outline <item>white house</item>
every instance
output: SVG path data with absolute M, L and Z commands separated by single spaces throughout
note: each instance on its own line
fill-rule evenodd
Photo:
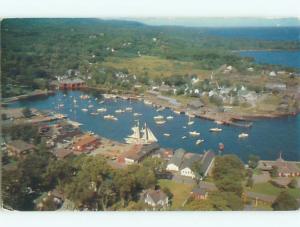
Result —
M 142 200 L 147 204 L 155 208 L 167 207 L 169 203 L 169 201 L 168 197 L 163 191 L 159 190 L 157 190 L 149 189 L 145 191 L 142 196 Z
M 171 158 L 167 165 L 166 170 L 171 171 L 179 171 L 181 164 L 182 163 L 185 152 L 184 150 L 180 148 L 180 149 L 175 150 L 173 157 Z

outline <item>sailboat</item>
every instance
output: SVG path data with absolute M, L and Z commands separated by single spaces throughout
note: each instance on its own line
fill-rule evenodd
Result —
M 187 124 L 190 125 L 194 124 L 194 121 L 191 121 L 191 117 L 189 115 L 189 120 Z
M 158 141 L 157 139 L 149 127 L 148 129 L 146 122 L 143 129 L 140 129 L 139 121 L 138 121 L 136 126 L 132 127 L 133 134 L 130 135 L 126 138 L 125 139 L 126 143 L 133 144 L 149 144 L 154 143 Z

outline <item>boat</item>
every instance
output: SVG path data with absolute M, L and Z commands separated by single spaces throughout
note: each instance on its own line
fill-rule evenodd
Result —
M 163 120 L 164 118 L 164 116 L 160 115 L 152 117 L 156 120 Z
M 146 122 L 143 129 L 140 128 L 139 121 L 138 121 L 136 126 L 132 127 L 133 134 L 130 135 L 126 138 L 125 139 L 126 143 L 131 144 L 149 144 L 154 143 L 158 141 L 157 139 L 149 127 L 148 129 Z
M 163 107 L 158 108 L 156 111 L 159 112 L 164 110 L 166 108 Z
M 183 126 L 184 129 L 186 129 L 186 126 Z
M 177 114 L 181 114 L 181 112 L 179 111 L 174 110 L 173 112 Z
M 170 137 L 170 135 L 171 134 L 167 133 L 162 134 L 167 137 Z
M 92 115 L 98 115 L 100 113 L 94 112 L 89 113 Z
M 59 107 L 64 107 L 64 104 L 59 104 Z
M 117 113 L 122 113 L 126 111 L 119 109 L 118 109 L 114 112 Z
M 118 120 L 115 116 L 111 115 L 106 115 L 105 114 L 104 119 L 109 120 L 114 120 L 114 121 Z
M 238 135 L 238 138 L 247 138 L 249 135 L 246 133 L 242 133 Z
M 87 99 L 89 99 L 89 96 L 87 95 L 81 95 L 80 98 L 84 100 Z
M 211 128 L 210 131 L 213 132 L 221 132 L 223 130 L 220 128 Z
M 189 115 L 189 120 L 187 124 L 189 125 L 193 125 L 194 123 L 194 121 L 191 121 L 190 117 L 191 118 Z
M 200 134 L 200 133 L 196 131 L 192 131 L 188 133 L 192 136 L 199 136 Z
M 166 123 L 166 121 L 164 120 L 157 120 L 159 121 L 155 121 L 155 123 L 160 125 Z
M 82 109 L 83 112 L 87 112 L 89 110 L 85 108 Z
M 104 100 L 103 100 L 99 102 L 99 104 L 103 104 L 104 102 Z
M 73 102 L 74 103 L 75 103 L 76 105 L 77 101 L 74 97 Z
M 132 107 L 127 107 L 126 106 L 125 111 L 131 112 L 133 110 Z
M 186 136 L 182 136 L 182 139 L 186 139 Z
M 106 112 L 108 110 L 105 108 L 101 108 L 97 109 L 97 112 Z
M 148 101 L 149 100 L 144 100 L 144 104 L 148 105 L 152 105 L 152 102 Z
M 133 116 L 141 116 L 143 114 L 139 113 L 134 113 Z
M 222 121 L 215 120 L 217 121 L 213 121 L 218 125 L 221 125 L 225 123 Z
M 87 106 L 89 107 L 87 108 L 90 108 L 95 107 L 91 104 Z
M 203 139 L 199 139 L 196 141 L 196 145 L 198 145 L 204 142 L 204 140 Z
M 172 120 L 173 118 L 173 116 L 167 116 L 166 119 L 168 120 Z
M 219 143 L 219 150 L 222 151 L 224 150 L 224 144 L 223 143 Z

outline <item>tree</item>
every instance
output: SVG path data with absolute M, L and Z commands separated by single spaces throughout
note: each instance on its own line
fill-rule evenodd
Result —
M 8 119 L 7 114 L 3 113 L 1 114 L 1 118 L 3 121 Z
M 289 184 L 288 186 L 291 188 L 297 188 L 298 183 L 296 179 L 294 177 Z
M 255 169 L 257 167 L 258 163 L 258 162 L 260 159 L 260 157 L 256 155 L 251 155 L 253 154 L 249 155 L 249 159 L 248 164 L 250 168 Z
M 286 191 L 284 191 L 280 193 L 272 205 L 272 208 L 275 210 L 287 211 L 288 210 L 295 210 L 299 208 L 299 206 L 297 200 Z
M 30 108 L 26 107 L 22 109 L 22 113 L 25 118 L 30 118 L 32 116 L 32 112 Z
M 245 177 L 245 171 L 244 166 L 241 160 L 235 155 L 226 155 L 222 156 L 219 156 L 215 158 L 215 162 L 213 170 L 213 178 L 215 181 L 216 185 L 221 192 L 233 192 L 240 197 L 241 197 L 243 190 L 243 188 L 242 183 Z
M 277 177 L 278 175 L 278 167 L 276 166 L 272 166 L 272 170 L 271 168 L 270 173 L 271 177 Z
M 247 181 L 246 186 L 252 188 L 254 183 L 254 182 L 252 177 L 248 177 Z
M 200 180 L 204 175 L 204 174 L 202 166 L 202 160 L 199 160 L 195 161 L 192 165 L 192 169 L 194 173 L 196 173 L 197 176 Z

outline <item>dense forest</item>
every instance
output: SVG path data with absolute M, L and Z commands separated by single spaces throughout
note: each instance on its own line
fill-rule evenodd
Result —
M 195 62 L 204 69 L 214 69 L 224 64 L 229 64 L 238 68 L 249 63 L 252 59 L 242 59 L 231 50 L 252 49 L 300 49 L 300 43 L 295 41 L 266 41 L 222 38 L 209 34 L 205 28 L 195 28 L 171 26 L 148 26 L 138 22 L 111 20 L 89 19 L 7 19 L 2 21 L 1 28 L 2 43 L 1 41 L 2 57 L 1 61 L 2 69 L 2 87 L 3 97 L 16 95 L 38 88 L 47 88 L 50 82 L 55 76 L 65 74 L 68 69 L 78 70 L 83 74 L 88 74 L 91 64 L 105 62 L 108 57 L 131 58 L 142 56 L 153 56 L 165 59 Z

